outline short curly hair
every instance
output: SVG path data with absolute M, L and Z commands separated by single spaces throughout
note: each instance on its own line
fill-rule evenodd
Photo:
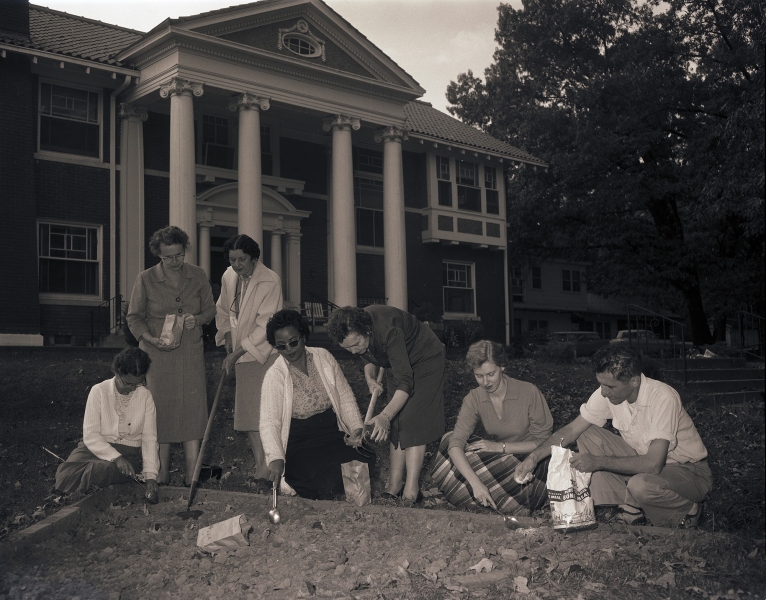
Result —
M 509 366 L 509 360 L 503 345 L 489 340 L 481 340 L 472 344 L 468 349 L 465 360 L 469 368 L 476 369 L 485 363 L 490 362 L 502 368 Z
M 307 343 L 311 332 L 309 324 L 296 310 L 284 309 L 275 313 L 268 321 L 266 327 L 266 334 L 267 340 L 272 346 L 276 346 L 275 335 L 277 331 L 290 326 L 295 327 Z
M 151 362 L 149 355 L 144 351 L 137 347 L 130 346 L 124 349 L 114 357 L 111 367 L 113 373 L 122 376 L 128 375 L 139 376 L 144 376 L 148 372 Z
M 159 257 L 161 250 L 160 245 L 168 246 L 178 244 L 182 246 L 185 250 L 188 249 L 190 241 L 188 234 L 178 227 L 170 225 L 154 232 L 149 241 L 149 249 L 154 256 Z
M 231 250 L 241 250 L 254 260 L 260 259 L 261 251 L 257 242 L 247 235 L 243 234 L 240 235 L 236 235 L 228 239 L 223 246 L 223 253 L 227 261 L 229 260 L 229 254 Z
M 599 349 L 592 357 L 592 363 L 597 374 L 608 372 L 621 382 L 625 383 L 634 377 L 641 375 L 643 362 L 642 356 L 640 352 L 626 343 L 610 343 Z
M 350 334 L 355 333 L 369 337 L 372 333 L 373 322 L 372 321 L 372 316 L 361 308 L 346 306 L 335 309 L 331 314 L 328 323 L 328 333 L 331 339 L 336 343 L 340 345 Z

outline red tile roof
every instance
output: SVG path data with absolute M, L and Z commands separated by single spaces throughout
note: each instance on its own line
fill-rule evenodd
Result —
M 30 37 L 29 41 L 20 39 L 16 36 L 0 36 L 2 42 L 24 47 L 117 66 L 123 66 L 114 57 L 118 52 L 140 39 L 145 34 L 137 31 L 66 13 L 35 5 L 30 5 Z
M 412 133 L 418 134 L 458 145 L 466 146 L 511 158 L 530 162 L 535 164 L 544 165 L 543 161 L 490 135 L 464 123 L 459 120 L 433 108 L 430 104 L 419 101 L 413 101 L 405 105 L 404 109 L 408 125 Z

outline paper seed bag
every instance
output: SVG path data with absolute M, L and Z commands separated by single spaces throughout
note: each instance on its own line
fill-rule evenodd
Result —
M 591 477 L 591 473 L 583 473 L 572 467 L 569 461 L 572 455 L 571 450 L 558 446 L 552 446 L 547 478 L 548 495 L 551 505 L 553 528 L 563 532 L 594 528 L 597 526 L 595 517 L 594 506 L 589 487 Z
M 370 483 L 369 468 L 367 464 L 363 462 L 354 460 L 350 462 L 341 464 L 342 476 L 347 501 L 356 503 L 357 506 L 363 506 L 371 503 L 371 490 Z
M 235 548 L 249 545 L 246 535 L 252 527 L 247 521 L 243 514 L 200 529 L 198 533 L 197 542 L 197 546 L 204 551 L 211 553 L 216 553 L 223 549 Z
M 162 331 L 159 337 L 163 345 L 176 347 L 180 345 L 183 332 L 184 322 L 184 317 L 181 315 L 167 314 L 163 326 Z

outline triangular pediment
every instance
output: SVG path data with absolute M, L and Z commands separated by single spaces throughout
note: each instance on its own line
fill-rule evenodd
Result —
M 184 18 L 173 23 L 174 27 L 216 38 L 271 54 L 276 59 L 311 69 L 326 70 L 356 78 L 407 88 L 418 96 L 425 92 L 414 79 L 350 24 L 320 0 L 265 0 Z

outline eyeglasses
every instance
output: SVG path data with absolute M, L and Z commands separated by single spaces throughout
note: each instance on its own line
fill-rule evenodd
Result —
M 298 338 L 290 341 L 285 344 L 275 344 L 275 348 L 279 351 L 284 351 L 288 349 L 293 349 L 297 347 L 304 337 L 302 336 Z
M 160 256 L 161 260 L 165 261 L 166 262 L 172 262 L 178 260 L 183 260 L 185 256 L 185 253 L 180 253 L 175 255 L 169 256 Z
M 134 383 L 125 382 L 123 378 L 118 374 L 115 375 L 119 380 L 122 386 L 126 388 L 134 390 L 139 387 L 146 387 L 146 382 L 145 377 L 142 381 Z

